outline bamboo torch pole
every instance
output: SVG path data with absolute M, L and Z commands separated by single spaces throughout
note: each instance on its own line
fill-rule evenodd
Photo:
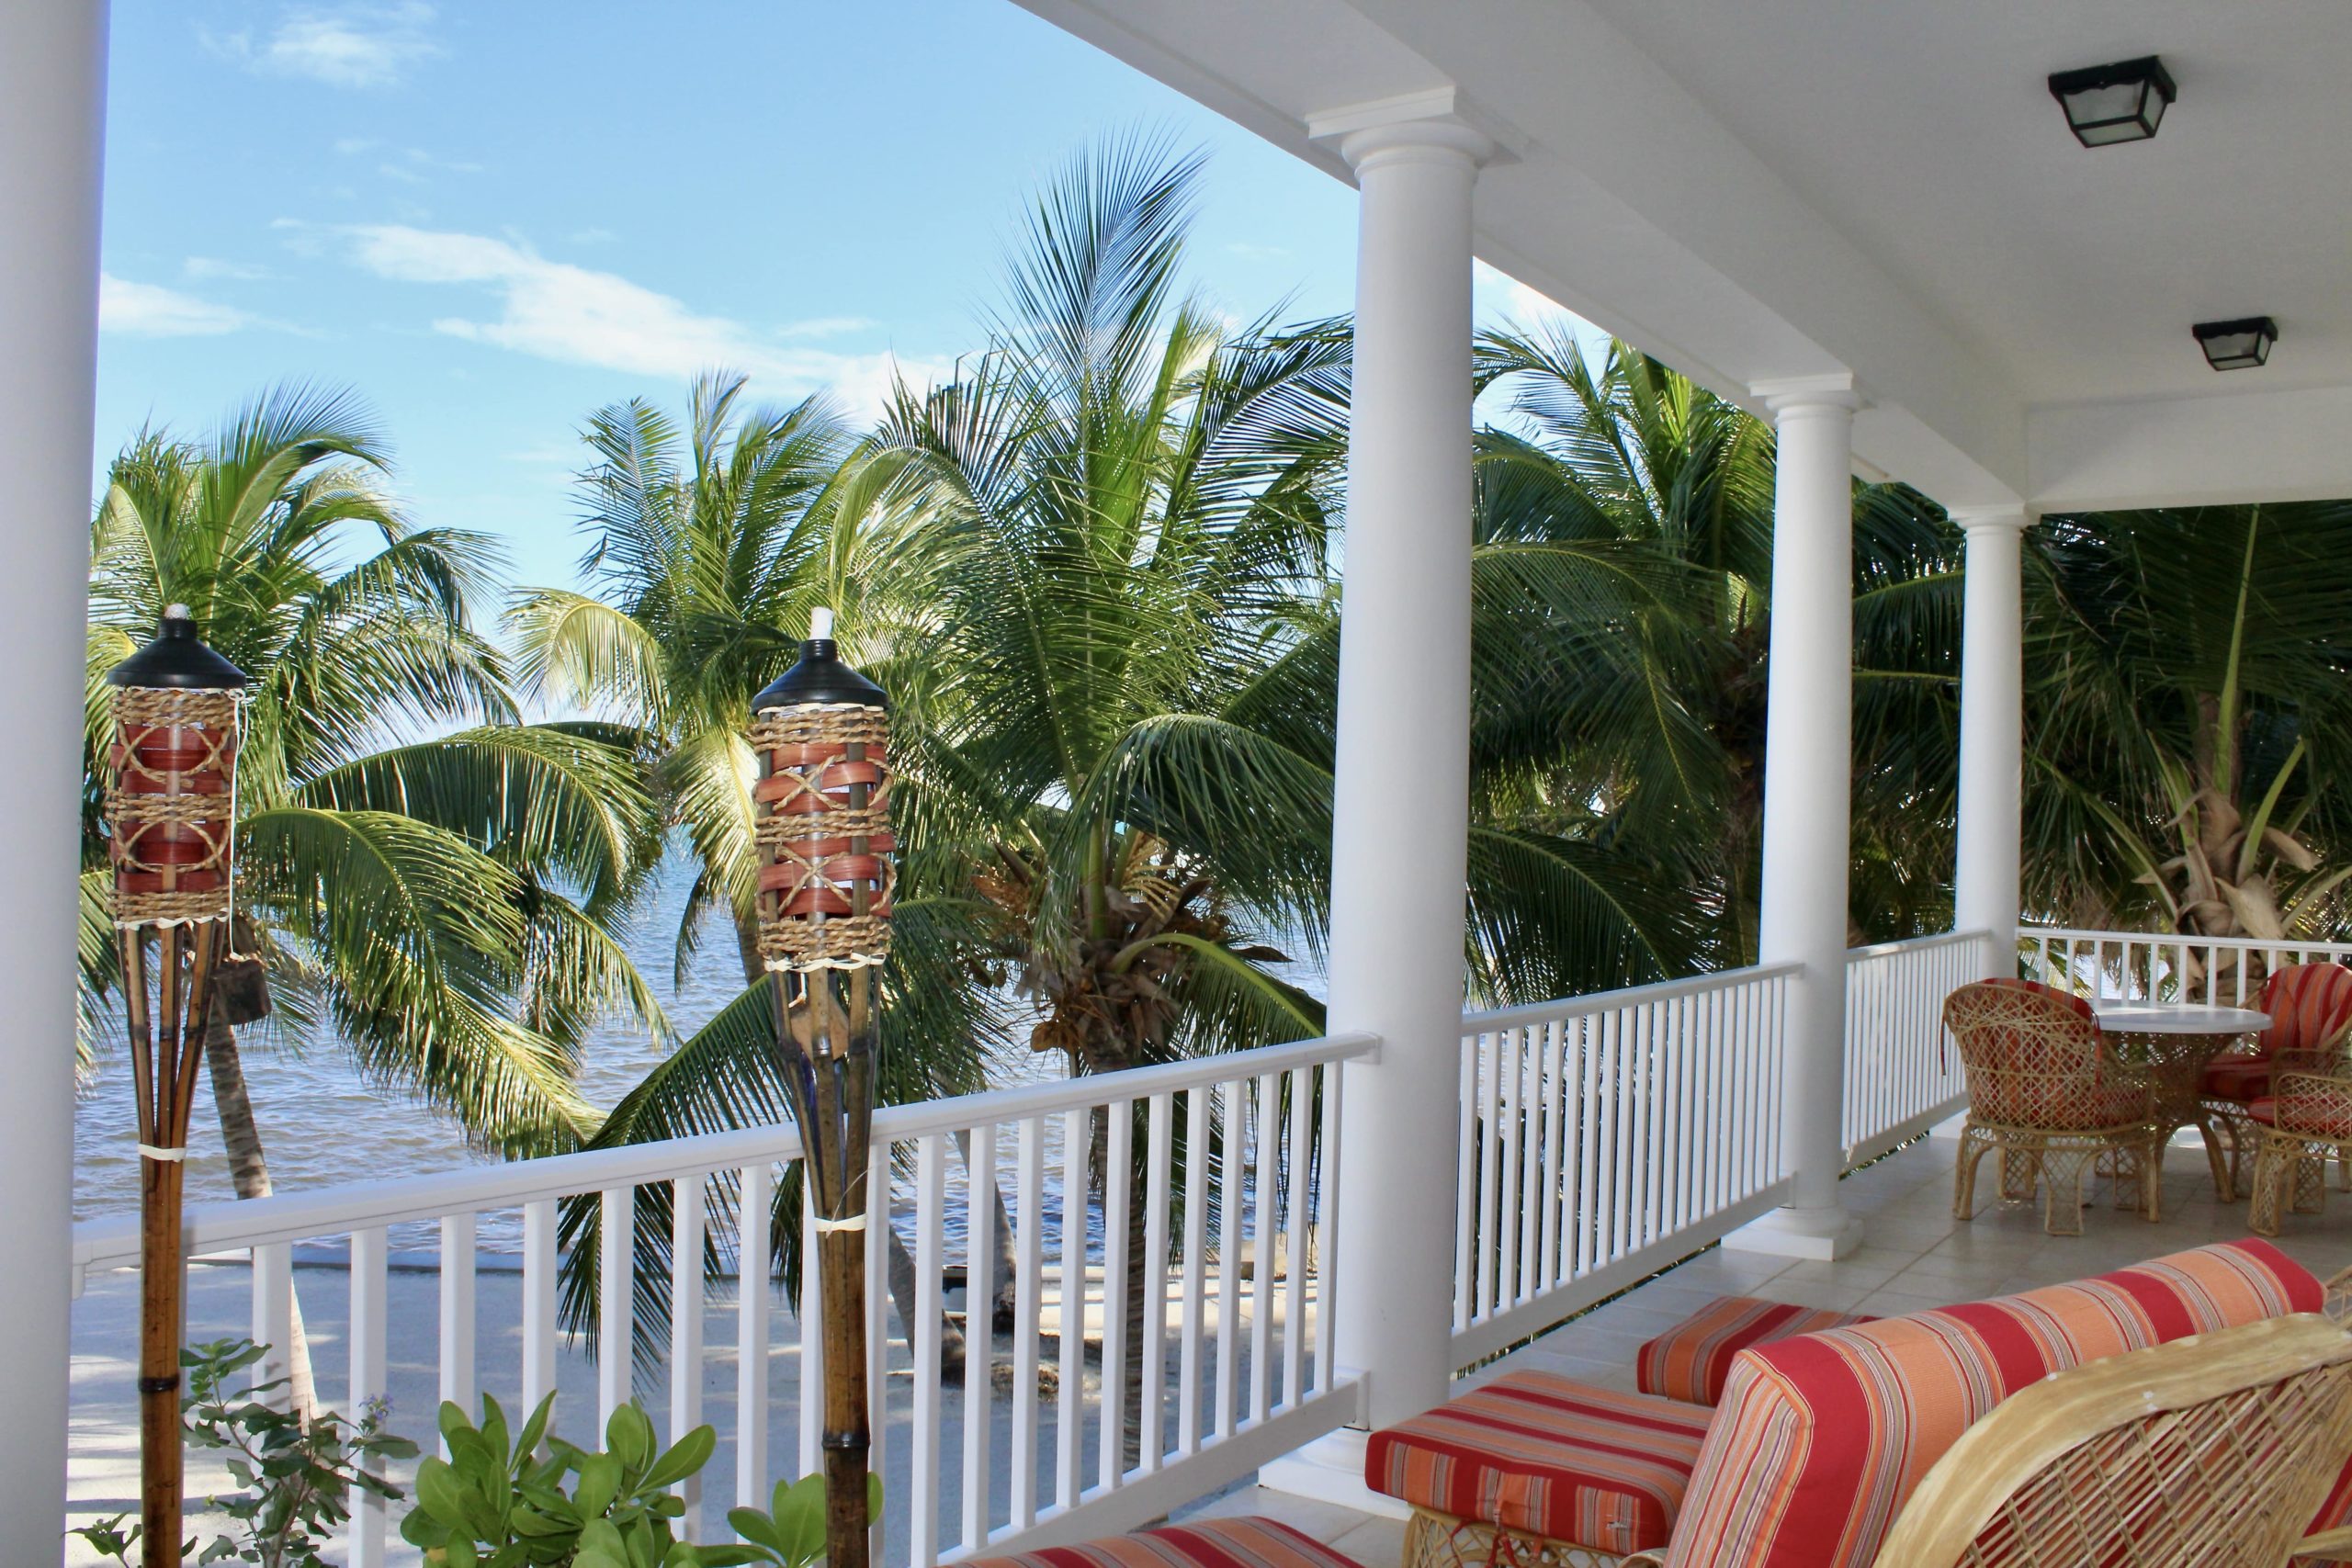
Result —
M 184 1444 L 180 1414 L 180 1350 L 185 1335 L 184 1165 L 198 1054 L 230 920 L 239 694 L 247 678 L 201 642 L 185 606 L 172 606 L 156 638 L 112 671 L 114 728 L 104 772 L 113 906 L 136 1096 L 141 1205 L 141 1290 L 138 1388 L 141 1450 L 141 1553 L 145 1568 L 178 1568 L 183 1553 Z M 152 976 L 148 964 L 151 939 L 157 957 Z
M 798 662 L 755 698 L 752 743 L 762 762 L 755 796 L 760 854 L 759 938 L 763 962 L 775 976 L 778 1047 L 789 1098 L 801 1133 L 815 1224 L 818 1254 L 824 1358 L 824 1438 L 829 1568 L 867 1568 L 869 1534 L 865 1234 L 878 1017 L 875 983 L 888 951 L 893 841 L 888 821 L 887 700 L 880 689 L 839 661 L 828 612 L 819 611 Z

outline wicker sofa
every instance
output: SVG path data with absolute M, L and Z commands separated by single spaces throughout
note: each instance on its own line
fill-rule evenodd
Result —
M 1449 1563 L 1646 1564 L 1675 1568 L 1868 1568 L 1911 1490 L 1969 1426 L 2013 1391 L 2083 1362 L 2212 1330 L 2321 1308 L 2322 1282 L 2267 1243 L 2254 1239 L 2201 1247 L 2074 1283 L 1761 1343 L 1737 1352 L 1716 1408 L 1522 1373 L 1476 1392 L 1499 1412 L 1467 1423 L 1457 1417 L 1463 1399 L 1374 1435 L 1367 1452 L 1367 1483 L 1420 1509 L 1406 1568 L 1445 1568 Z

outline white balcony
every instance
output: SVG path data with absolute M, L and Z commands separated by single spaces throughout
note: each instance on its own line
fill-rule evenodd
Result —
M 1350 1213 L 1323 1175 L 1350 1136 L 1342 1064 L 1375 1061 L 1384 1043 L 1345 1036 L 881 1111 L 872 1178 L 916 1263 L 920 1304 L 911 1337 L 880 1288 L 869 1292 L 876 1464 L 888 1500 L 876 1561 L 922 1568 L 989 1550 L 1109 1534 L 1201 1506 L 1271 1512 L 1335 1540 L 1372 1568 L 1395 1560 L 1392 1532 L 1349 1505 L 1232 1486 L 1363 1416 L 1362 1371 L 1340 1363 L 1326 1305 L 1336 1257 L 1361 1246 L 1452 1279 L 1448 1367 L 1472 1379 L 1526 1362 L 1629 1387 L 1637 1344 L 1720 1292 L 1884 1314 L 2028 1288 L 2245 1232 L 2245 1207 L 2216 1201 L 2200 1156 L 2175 1151 L 2162 1224 L 2096 1211 L 2081 1237 L 2047 1236 L 2038 1210 L 1984 1198 L 1972 1223 L 1951 1217 L 1952 1140 L 1927 1134 L 1965 1105 L 1939 1012 L 1950 989 L 2005 967 L 1987 936 L 1965 932 L 1853 951 L 1848 957 L 1844 1207 L 1863 1218 L 1866 1244 L 1835 1261 L 1799 1261 L 1716 1245 L 1784 1199 L 1785 965 L 1765 966 L 1464 1018 L 1455 1105 L 1431 1109 L 1425 1135 L 1448 1146 L 1456 1212 L 1451 1256 L 1397 1258 L 1378 1215 Z M 737 1229 L 738 1193 L 761 1205 L 798 1142 L 780 1127 L 203 1207 L 190 1213 L 191 1339 L 239 1336 L 285 1345 L 297 1286 L 323 1398 L 340 1404 L 388 1393 L 412 1430 L 440 1398 L 530 1403 L 557 1390 L 560 1422 L 583 1430 L 633 1396 L 671 1433 L 710 1420 L 721 1442 L 693 1506 L 705 1540 L 728 1506 L 818 1464 L 813 1344 L 776 1281 L 746 1297 L 741 1278 L 768 1273 L 765 1232 Z M 119 1219 L 78 1225 L 72 1506 L 77 1519 L 121 1510 L 136 1487 L 136 1425 L 130 1400 L 137 1225 Z M 2177 997 L 2182 943 L 2119 934 L 2029 931 L 2018 961 L 2105 998 Z M 669 1207 L 668 1248 L 595 1253 L 594 1297 L 615 1324 L 644 1292 L 669 1305 L 668 1320 L 591 1341 L 561 1327 L 557 1276 L 576 1221 L 622 1226 L 649 1200 Z M 1013 1229 L 1014 1326 L 944 1374 L 940 1324 L 993 1292 L 992 1203 L 963 1181 L 962 1138 L 1005 1193 Z M 2352 1256 L 2352 1239 L 2323 1220 L 2297 1219 L 2280 1244 L 2324 1276 Z M 381 1507 L 353 1521 L 350 1562 L 398 1560 Z M 1141 1330 L 1139 1400 L 1102 1371 L 1123 1365 L 1131 1323 Z M 2271 963 L 2352 957 L 2352 946 L 2261 950 Z M 1283 1485 L 1319 1490 L 1313 1461 L 1276 1467 Z M 1102 1169 L 1091 1169 L 1094 1113 L 1106 1111 Z M 704 1237 L 729 1264 L 705 1278 Z M 1130 1245 L 1163 1264 L 1128 1269 Z M 884 1277 L 878 1227 L 868 1268 Z M 1143 1224 L 1126 1224 L 1139 1182 Z

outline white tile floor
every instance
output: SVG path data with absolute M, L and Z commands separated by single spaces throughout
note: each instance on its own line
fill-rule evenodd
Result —
M 2177 1145 L 2166 1159 L 2162 1221 L 2153 1224 L 2108 1205 L 2105 1185 L 2086 1213 L 2083 1235 L 2052 1237 L 2042 1231 L 2040 1206 L 2000 1206 L 1991 1159 L 1980 1169 L 1978 1213 L 1965 1223 L 1951 1215 L 1956 1138 L 1937 1135 L 1850 1176 L 1842 1186 L 1843 1201 L 1867 1223 L 1864 1246 L 1836 1264 L 1799 1262 L 1713 1248 L 1468 1375 L 1465 1386 L 1519 1367 L 1542 1367 L 1605 1386 L 1631 1389 L 1637 1346 L 1717 1294 L 1742 1293 L 1793 1303 L 1887 1315 L 2057 1283 L 2173 1251 L 2249 1235 L 2245 1201 L 2216 1202 L 2201 1151 Z M 1401 1561 L 1402 1524 L 1260 1487 L 1244 1487 L 1186 1512 L 1195 1516 L 1255 1513 L 1282 1519 L 1370 1568 L 1393 1568 Z M 2276 1245 L 2324 1279 L 2352 1264 L 2352 1196 L 2332 1192 L 2329 1213 L 2290 1216 Z

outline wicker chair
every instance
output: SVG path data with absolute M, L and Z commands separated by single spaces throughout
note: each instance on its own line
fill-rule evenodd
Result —
M 2030 1200 L 2037 1184 L 2046 1183 L 2044 1230 L 2053 1235 L 2080 1235 L 2084 1181 L 2095 1167 L 2112 1170 L 2121 1197 L 2135 1192 L 2143 1219 L 2159 1219 L 2162 1139 L 2151 1088 L 2121 1068 L 2109 1050 L 2087 1002 L 2036 982 L 1996 979 L 1962 987 L 1946 998 L 1943 1019 L 1961 1053 L 1971 1102 L 1956 1168 L 1954 1214 L 1962 1221 L 1973 1217 L 1976 1168 L 1985 1153 L 2001 1150 L 2003 1198 Z
M 2278 1568 L 2305 1555 L 2331 1559 L 2352 1547 L 2352 1529 L 2311 1529 L 2352 1450 L 2352 1336 L 2330 1317 L 2306 1313 L 2229 1328 L 2085 1364 L 2018 1391 L 1970 1427 L 1931 1469 L 1904 1507 L 1875 1561 L 1878 1568 Z
M 2277 1235 L 2289 1201 L 2295 1213 L 2318 1213 L 2324 1204 L 2326 1158 L 2333 1154 L 2340 1166 L 2352 1159 L 2352 1056 L 2346 1054 L 2351 1043 L 2340 1037 L 2334 1050 L 2315 1052 L 2282 1052 L 2274 1058 L 2272 1092 L 2247 1106 L 2247 1116 L 2261 1136 L 2252 1178 L 2251 1227 L 2265 1235 Z
M 2200 1093 L 2201 1124 L 2224 1202 L 2247 1190 L 2247 1167 L 2260 1145 L 2262 1129 L 2250 1114 L 2254 1103 L 2269 1095 L 2276 1061 L 2281 1053 L 2324 1052 L 2340 1047 L 2352 1031 L 2352 967 L 2331 963 L 2288 964 L 2272 971 L 2256 1006 L 2274 1021 L 2251 1049 L 2218 1056 L 2206 1069 Z

